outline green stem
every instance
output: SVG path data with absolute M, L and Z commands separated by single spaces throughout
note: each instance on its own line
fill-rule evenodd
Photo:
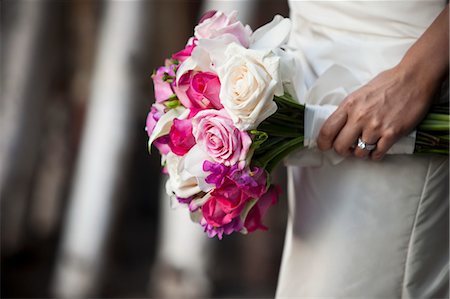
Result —
M 270 121 L 271 119 L 275 119 L 301 125 L 303 125 L 303 115 L 298 115 L 301 117 L 297 118 L 296 119 L 295 115 L 292 115 L 288 114 L 288 115 L 276 112 L 276 113 L 267 118 L 266 121 Z M 263 124 L 265 122 L 264 120 Z
M 304 136 L 294 139 L 290 146 L 286 148 L 276 156 L 269 161 L 266 166 L 266 169 L 270 174 L 272 171 L 279 163 L 281 161 L 289 154 L 293 151 L 303 147 Z
M 448 123 L 450 119 L 450 116 L 448 115 L 437 113 L 431 113 L 427 114 L 424 120 L 434 120 L 443 121 Z
M 285 138 L 279 137 L 275 137 L 271 136 L 262 144 L 261 144 L 257 150 L 257 155 L 260 155 L 272 149 L 272 148 L 285 140 Z
M 263 122 L 262 125 L 266 125 L 265 124 L 269 125 L 273 123 L 286 127 L 299 128 L 303 128 L 303 125 L 298 121 L 292 121 L 292 119 L 288 122 L 287 120 L 279 119 L 281 118 L 270 117 Z
M 286 150 L 292 147 L 300 147 L 303 143 L 304 136 L 300 136 L 295 138 L 294 138 L 286 142 L 264 154 L 260 159 L 258 159 L 262 167 L 266 168 L 267 164 L 273 159 L 282 153 Z
M 302 111 L 304 110 L 304 106 L 296 102 L 290 97 L 286 94 L 282 96 L 276 96 L 275 95 L 274 100 L 277 104 L 277 105 L 279 104 L 301 110 Z
M 450 129 L 449 124 L 441 124 L 425 123 L 421 123 L 418 128 L 419 130 L 428 131 L 441 131 L 439 132 L 445 131 L 449 131 Z

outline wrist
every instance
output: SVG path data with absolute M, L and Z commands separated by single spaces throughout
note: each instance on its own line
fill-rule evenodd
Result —
M 438 64 L 434 63 L 434 64 L 424 59 L 420 59 L 413 57 L 407 54 L 402 60 L 395 68 L 405 82 L 410 82 L 411 86 L 413 86 L 419 89 L 426 94 L 431 96 L 440 85 L 442 81 L 448 73 L 448 64 L 442 63 Z

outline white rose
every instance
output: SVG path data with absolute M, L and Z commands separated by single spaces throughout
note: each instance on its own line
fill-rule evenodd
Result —
M 274 95 L 280 96 L 283 95 L 283 88 L 280 73 L 280 59 L 271 51 L 260 51 L 248 49 L 236 44 L 230 44 L 226 49 L 225 54 L 227 59 L 226 63 L 218 68 L 218 75 L 221 83 L 220 98 L 222 104 L 232 119 L 236 127 L 242 130 L 246 130 L 255 129 L 261 122 L 274 113 L 277 109 L 276 103 L 273 100 Z
M 169 175 L 169 179 L 166 184 L 166 191 L 169 196 L 175 195 L 181 198 L 187 198 L 197 194 L 202 191 L 204 192 L 208 192 L 213 189 L 214 185 L 206 183 L 205 179 L 209 174 L 203 170 L 203 162 L 206 160 L 213 160 L 203 151 L 202 151 L 198 145 L 194 145 L 186 154 L 186 155 L 182 157 L 170 152 L 166 155 L 165 160 L 167 171 Z
M 178 197 L 183 198 L 188 198 L 202 191 L 201 190 L 197 183 L 197 179 L 193 176 L 189 177 L 183 176 L 181 174 L 184 168 L 183 157 L 178 156 L 170 151 L 166 156 L 165 162 L 166 162 L 167 171 L 169 175 L 169 179 L 166 184 L 166 191 L 169 196 L 173 196 L 174 194 Z

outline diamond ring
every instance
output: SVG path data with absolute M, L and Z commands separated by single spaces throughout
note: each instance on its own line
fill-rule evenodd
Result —
M 376 144 L 368 144 L 360 138 L 358 138 L 357 147 L 363 150 L 371 151 L 375 149 L 376 148 Z

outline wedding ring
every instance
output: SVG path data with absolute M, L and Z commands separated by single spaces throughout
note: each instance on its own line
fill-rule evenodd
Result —
M 376 144 L 368 144 L 360 138 L 358 138 L 357 147 L 363 150 L 371 151 L 375 149 L 376 148 Z

